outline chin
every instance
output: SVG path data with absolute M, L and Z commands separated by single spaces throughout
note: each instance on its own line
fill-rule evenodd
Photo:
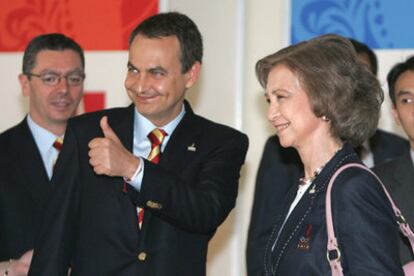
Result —
M 292 143 L 290 141 L 286 141 L 286 139 L 284 139 L 279 136 L 278 135 L 279 139 L 279 142 L 282 147 L 287 148 L 292 147 Z
M 70 118 L 76 115 L 81 115 L 74 112 L 67 111 L 63 112 L 57 112 L 51 116 L 51 118 L 53 121 L 60 122 L 64 122 L 68 120 Z

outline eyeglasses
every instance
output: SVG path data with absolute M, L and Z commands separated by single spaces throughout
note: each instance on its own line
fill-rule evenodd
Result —
M 24 74 L 30 77 L 32 77 L 31 76 L 40 78 L 43 83 L 44 84 L 48 86 L 55 86 L 59 84 L 62 78 L 65 78 L 68 85 L 71 86 L 78 86 L 82 84 L 85 78 L 86 77 L 84 73 L 78 72 L 74 72 L 63 75 L 60 74 L 55 72 L 45 72 L 47 73 L 38 74 L 30 73 L 26 73 Z

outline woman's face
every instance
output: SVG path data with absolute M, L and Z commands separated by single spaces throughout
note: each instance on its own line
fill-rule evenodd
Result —
M 319 134 L 322 127 L 326 128 L 322 119 L 316 117 L 312 110 L 310 100 L 307 93 L 302 86 L 298 78 L 287 66 L 280 64 L 275 67 L 269 72 L 265 95 L 269 104 L 267 116 L 269 121 L 275 128 L 280 141 L 283 147 L 293 147 L 298 149 L 304 145 L 318 141 L 320 137 Z

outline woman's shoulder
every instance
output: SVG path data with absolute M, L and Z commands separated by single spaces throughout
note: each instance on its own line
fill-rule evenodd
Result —
M 368 171 L 362 168 L 356 167 L 349 167 L 341 172 L 337 177 L 335 181 L 333 186 L 332 191 L 340 197 L 347 198 L 356 198 L 367 199 L 371 196 L 379 196 L 383 197 L 384 193 L 380 183 L 376 176 L 372 171 Z

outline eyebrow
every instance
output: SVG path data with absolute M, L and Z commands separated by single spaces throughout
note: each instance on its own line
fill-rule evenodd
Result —
M 400 90 L 399 92 L 398 90 L 397 97 L 410 95 L 414 95 L 414 92 L 406 90 Z
M 127 66 L 128 67 L 130 67 L 134 69 L 137 69 L 132 63 L 128 61 Z
M 271 90 L 270 89 L 269 93 L 265 92 L 265 95 L 270 94 L 274 94 L 280 92 L 291 94 L 291 93 L 293 93 L 288 90 L 281 88 L 276 88 Z
M 158 70 L 164 72 L 164 73 L 168 73 L 168 69 L 167 71 L 164 67 L 160 66 L 156 66 L 151 68 L 150 68 L 145 71 L 149 72 L 158 71 Z M 140 70 L 136 67 L 130 62 L 128 62 L 127 65 L 127 67 L 130 67 L 134 69 L 139 71 Z
M 146 71 L 152 72 L 150 71 L 161 71 L 165 73 L 169 72 L 165 69 L 166 68 L 159 66 L 155 66 L 157 67 L 150 68 Z
M 38 73 L 41 74 L 46 74 L 51 73 L 56 74 L 60 74 L 62 73 L 53 69 L 47 68 L 46 68 L 44 69 Z M 64 72 L 63 73 L 67 75 L 68 74 L 72 74 L 77 73 L 84 74 L 84 70 L 83 70 L 80 68 L 75 68 L 75 69 Z

